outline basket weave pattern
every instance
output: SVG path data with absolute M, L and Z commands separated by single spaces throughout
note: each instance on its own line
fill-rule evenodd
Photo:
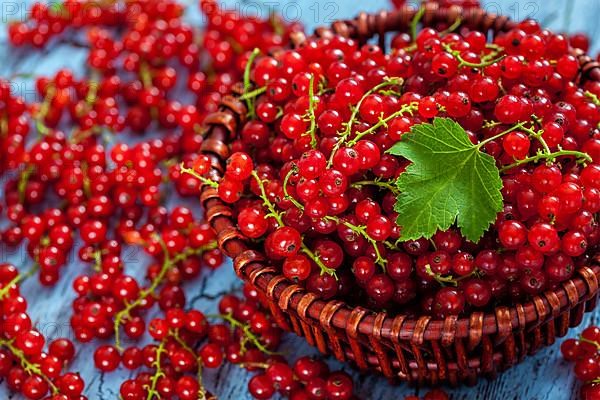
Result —
M 554 343 L 557 337 L 564 336 L 569 328 L 580 325 L 584 312 L 593 309 L 596 303 L 600 273 L 600 257 L 596 256 L 591 265 L 579 268 L 573 278 L 561 284 L 559 288 L 536 296 L 524 303 L 508 307 L 497 307 L 491 312 L 474 312 L 467 317 L 449 317 L 438 321 L 426 315 L 416 319 L 401 315 L 389 315 L 384 312 L 375 312 L 362 307 L 351 307 L 338 300 L 322 301 L 302 287 L 289 281 L 268 263 L 264 255 L 238 231 L 232 208 L 220 200 L 215 189 L 203 185 L 201 198 L 208 220 L 218 233 L 219 246 L 225 254 L 233 258 L 236 273 L 244 280 L 251 283 L 266 295 L 271 312 L 282 327 L 303 337 L 322 352 L 332 354 L 341 361 L 352 361 L 360 370 L 374 370 L 393 380 L 402 380 L 417 384 L 474 384 L 479 376 L 492 377 L 543 347 Z M 223 98 L 220 110 L 206 117 L 207 135 L 201 150 L 212 158 L 214 179 L 222 177 L 225 161 L 229 155 L 228 143 L 237 136 L 238 128 L 244 124 L 247 108 L 234 95 Z M 322 38 L 337 34 L 363 42 L 377 34 L 383 47 L 386 32 L 405 30 L 417 11 L 407 7 L 391 13 L 361 14 L 355 20 L 334 22 L 330 28 L 320 28 L 314 33 Z M 496 33 L 510 30 L 516 24 L 505 17 L 488 14 L 481 10 L 472 10 L 465 13 L 458 7 L 443 10 L 428 5 L 422 21 L 427 27 L 441 23 L 451 24 L 460 16 L 464 26 L 482 31 Z M 600 65 L 584 53 L 576 52 L 581 65 L 579 81 L 600 81 Z M 299 46 L 306 38 L 299 34 L 292 39 Z

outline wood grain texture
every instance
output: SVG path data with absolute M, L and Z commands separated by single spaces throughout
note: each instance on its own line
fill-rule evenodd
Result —
M 474 387 L 449 390 L 453 400 L 576 400 L 576 384 L 571 367 L 561 360 L 558 345 L 544 350 L 503 374 L 494 381 L 483 381 Z M 593 38 L 598 38 L 600 0 L 489 0 L 484 2 L 488 11 L 505 14 L 516 20 L 532 16 L 555 30 L 585 31 Z M 243 13 L 267 15 L 271 10 L 279 10 L 286 19 L 301 20 L 309 30 L 319 25 L 327 24 L 335 19 L 353 17 L 359 10 L 372 11 L 387 7 L 386 1 L 354 2 L 343 0 L 265 0 L 225 1 Z M 43 289 L 32 279 L 23 283 L 23 291 L 28 299 L 30 312 L 38 328 L 50 339 L 62 336 L 72 337 L 68 324 L 74 292 L 69 285 L 75 275 L 87 267 L 76 261 L 76 254 L 72 254 L 71 263 L 65 268 L 57 286 L 52 289 Z M 61 67 L 68 66 L 81 76 L 86 54 L 85 50 L 62 43 L 55 43 L 42 53 L 12 49 L 7 45 L 5 29 L 0 29 L 0 76 L 6 78 L 19 74 L 51 74 Z M 94 344 L 80 346 L 71 370 L 80 372 L 87 384 L 86 395 L 92 400 L 117 400 L 120 382 L 130 377 L 130 372 L 122 369 L 109 374 L 99 374 L 94 369 L 92 360 Z M 197 281 L 186 287 L 188 306 L 210 312 L 214 311 L 219 295 L 241 286 L 229 264 L 216 271 L 204 273 Z M 227 365 L 219 369 L 206 372 L 206 386 L 222 399 L 251 400 L 245 388 L 250 375 L 234 366 Z M 361 399 L 402 399 L 406 395 L 426 391 L 404 386 L 391 387 L 382 377 L 362 376 L 353 371 Z M 140 251 L 126 248 L 123 255 L 128 273 L 141 277 L 148 261 Z M 2 23 L 25 16 L 27 1 L 4 1 L 0 2 L 0 16 Z M 316 350 L 292 335 L 287 335 L 282 350 L 292 359 L 304 354 L 316 354 Z M 24 250 L 0 247 L 0 262 L 11 262 L 25 270 L 31 263 Z M 30 101 L 35 97 L 33 81 L 25 79 L 11 79 L 13 89 Z M 189 20 L 201 24 L 202 19 L 195 10 L 196 1 L 186 0 L 190 5 Z M 582 326 L 596 322 L 600 316 L 600 310 L 586 316 Z M 1 383 L 0 399 L 22 399 L 17 395 L 11 395 Z M 336 361 L 329 360 L 332 367 L 342 368 Z

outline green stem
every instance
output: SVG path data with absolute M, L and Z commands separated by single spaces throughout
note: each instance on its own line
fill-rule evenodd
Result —
M 335 154 L 352 134 L 352 124 L 356 121 L 357 115 L 364 100 L 370 95 L 386 87 L 397 85 L 401 85 L 403 81 L 401 78 L 392 77 L 386 79 L 366 92 L 364 94 L 356 105 L 352 110 L 351 116 L 348 121 L 345 125 L 345 130 L 341 133 L 340 137 L 334 146 L 328 161 L 327 166 L 330 167 L 333 163 L 333 158 Z
M 482 127 L 484 129 L 489 129 L 498 126 L 502 125 L 502 123 L 498 121 L 484 121 L 484 123 Z
M 585 91 L 584 94 L 587 97 L 591 99 L 591 100 L 595 105 L 600 107 L 600 99 L 593 93 L 589 91 Z
M 387 261 L 381 254 L 378 246 L 378 242 L 370 236 L 366 230 L 366 226 L 358 226 L 353 224 L 349 222 L 334 216 L 327 216 L 324 218 L 336 222 L 337 225 L 342 224 L 350 229 L 354 232 L 363 237 L 371 244 L 375 252 L 376 256 L 375 262 L 382 268 L 385 273 Z M 393 246 L 391 243 L 388 244 Z
M 270 350 L 260 341 L 259 337 L 252 332 L 250 324 L 244 323 L 234 318 L 232 314 L 228 313 L 229 314 L 215 314 L 207 315 L 208 318 L 220 319 L 226 322 L 230 325 L 233 330 L 237 328 L 242 332 L 243 336 L 240 342 L 241 347 L 239 352 L 243 355 L 247 349 L 245 344 L 249 342 L 255 347 L 263 353 L 267 355 L 273 355 L 280 354 Z
M 85 100 L 88 107 L 92 108 L 97 100 L 97 96 L 99 85 L 100 76 L 98 72 L 94 71 L 92 78 L 89 82 L 89 87 Z
M 22 205 L 25 197 L 25 192 L 29 179 L 35 170 L 35 166 L 32 164 L 28 164 L 21 174 L 19 180 L 17 184 L 17 188 L 19 196 L 19 200 Z
M 36 263 L 26 272 L 22 274 L 20 273 L 16 276 L 9 282 L 0 289 L 0 301 L 4 299 L 9 293 L 12 287 L 27 279 L 35 274 L 39 268 L 39 264 Z
M 310 122 L 309 130 L 304 135 L 310 135 L 311 139 L 311 147 L 316 150 L 318 143 L 316 136 L 316 125 L 315 108 L 315 104 L 320 100 L 315 99 L 314 92 L 314 74 L 311 74 L 310 78 L 308 92 L 309 90 L 309 103 L 308 118 Z
M 255 170 L 253 170 L 252 175 L 256 181 L 258 185 L 260 192 L 261 192 L 259 196 L 263 202 L 264 206 L 270 211 L 265 217 L 273 217 L 276 221 L 279 226 L 285 226 L 281 216 L 281 212 L 277 211 L 272 203 L 269 199 L 266 193 L 263 180 L 260 178 Z
M 426 11 L 424 7 L 421 7 L 416 13 L 410 23 L 410 30 L 411 36 L 413 43 L 416 42 L 417 36 L 417 28 L 420 21 L 424 15 Z
M 368 180 L 353 182 L 350 186 L 352 187 L 359 188 L 363 186 L 375 186 L 383 188 L 389 190 L 394 193 L 398 193 L 398 188 L 390 182 L 394 182 L 392 181 L 382 181 L 375 179 L 377 180 Z
M 541 152 L 533 156 L 525 158 L 514 163 L 503 167 L 500 170 L 500 172 L 504 172 L 518 166 L 532 162 L 536 163 L 537 162 L 543 160 L 547 160 L 552 161 L 558 157 L 565 156 L 575 156 L 576 158 L 584 160 L 588 162 L 592 162 L 593 161 L 589 154 L 583 152 L 570 150 L 561 150 L 551 153 L 543 153 Z
M 100 250 L 95 250 L 93 254 L 94 262 L 93 270 L 98 273 L 102 271 L 102 251 Z
M 304 211 L 304 206 L 297 201 L 293 196 L 289 195 L 287 188 L 288 183 L 289 179 L 293 174 L 297 172 L 297 168 L 294 164 L 286 175 L 283 182 L 283 190 L 285 198 L 290 201 L 293 205 L 302 211 Z
M 50 130 L 45 124 L 44 120 L 50 110 L 52 101 L 56 94 L 56 88 L 53 83 L 48 85 L 45 96 L 40 108 L 36 114 L 34 119 L 36 127 L 38 131 L 38 136 L 44 136 L 49 134 Z
M 151 88 L 153 86 L 152 81 L 152 74 L 149 66 L 146 62 L 142 62 L 140 63 L 139 72 L 139 76 L 141 81 L 145 89 Z
M 483 59 L 482 57 L 482 62 L 478 63 L 474 63 L 464 60 L 461 55 L 459 50 L 453 50 L 450 44 L 442 44 L 443 48 L 449 53 L 456 58 L 459 62 L 459 68 L 465 66 L 471 68 L 483 68 L 497 63 L 507 56 L 505 55 L 501 56 L 497 58 L 491 60 Z
M 402 116 L 407 113 L 411 115 L 418 110 L 418 102 L 413 102 L 409 104 L 402 105 L 401 109 L 395 112 L 384 118 L 380 118 L 378 122 L 369 128 L 362 132 L 358 132 L 352 140 L 348 142 L 348 145 L 351 146 L 355 145 L 364 136 L 375 133 L 379 128 L 383 126 L 387 126 L 387 123 L 393 119 Z
M 466 279 L 471 277 L 477 275 L 477 271 L 475 270 L 469 274 L 455 278 L 451 275 L 445 276 L 438 273 L 434 273 L 431 268 L 431 267 L 428 263 L 425 267 L 426 273 L 435 279 L 439 283 L 444 286 L 448 284 L 454 286 L 458 286 L 459 282 Z
M 580 335 L 579 340 L 581 342 L 582 342 L 594 345 L 599 351 L 600 349 L 600 345 L 598 342 L 591 340 L 587 339 Z
M 247 101 L 256 97 L 266 92 L 267 88 L 265 87 L 261 87 L 248 92 L 246 92 L 239 97 L 239 99 L 243 101 Z
M 488 143 L 493 141 L 499 138 L 504 136 L 509 133 L 519 129 L 523 129 L 525 124 L 530 121 L 524 121 L 518 123 L 510 128 L 498 134 L 484 140 L 477 144 L 475 147 L 479 150 Z
M 190 174 L 199 180 L 205 185 L 218 189 L 219 185 L 218 182 L 208 179 L 201 175 L 197 173 L 194 169 L 185 167 L 183 161 L 180 165 L 181 174 L 182 173 Z
M 166 375 L 162 370 L 161 365 L 161 358 L 162 354 L 168 352 L 165 348 L 165 342 L 163 339 L 160 343 L 156 351 L 156 358 L 153 364 L 156 370 L 152 376 L 150 380 L 150 384 L 146 387 L 148 391 L 147 400 L 151 400 L 154 398 L 160 399 L 162 398 L 160 394 L 156 388 L 159 380 Z
M 303 241 L 302 242 L 301 247 L 301 251 L 314 261 L 319 267 L 321 271 L 321 275 L 325 273 L 334 276 L 337 281 L 337 275 L 335 270 L 324 265 L 323 263 L 317 255 L 305 245 Z
M 458 17 L 448 28 L 441 32 L 440 31 L 440 36 L 445 36 L 450 33 L 454 32 L 455 30 L 459 28 L 462 23 L 462 18 L 460 17 Z
M 251 88 L 251 82 L 250 77 L 251 69 L 255 59 L 260 53 L 260 49 L 255 47 L 249 57 L 244 70 L 243 78 L 244 90 L 245 95 Z M 252 119 L 255 115 L 254 102 L 254 98 L 247 98 L 245 99 L 248 111 L 248 117 Z

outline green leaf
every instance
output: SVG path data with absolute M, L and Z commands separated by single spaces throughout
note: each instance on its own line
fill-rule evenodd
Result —
M 459 124 L 448 118 L 435 118 L 433 124 L 425 123 L 413 126 L 410 132 L 404 135 L 401 140 L 388 150 L 389 153 L 406 158 L 412 162 L 398 178 L 397 183 L 400 192 L 394 209 L 399 213 L 397 224 L 402 227 L 401 239 L 405 240 L 418 239 L 422 237 L 429 238 L 439 230 L 446 230 L 456 221 L 464 237 L 473 242 L 478 241 L 503 207 L 503 201 L 501 193 L 502 181 L 493 157 L 480 151 L 478 146 L 472 144 L 465 131 Z

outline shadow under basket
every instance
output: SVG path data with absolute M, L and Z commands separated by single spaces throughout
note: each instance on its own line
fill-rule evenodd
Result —
M 584 312 L 592 310 L 596 304 L 600 271 L 600 257 L 596 256 L 589 266 L 579 268 L 571 279 L 562 283 L 558 288 L 533 297 L 530 301 L 508 307 L 497 307 L 491 312 L 474 312 L 466 317 L 448 317 L 440 321 L 427 315 L 416 319 L 401 315 L 390 315 L 360 307 L 352 307 L 339 300 L 322 301 L 302 287 L 288 280 L 269 264 L 262 252 L 238 231 L 232 208 L 220 200 L 215 189 L 205 185 L 202 189 L 201 199 L 209 221 L 218 233 L 219 246 L 224 253 L 233 258 L 236 273 L 245 281 L 251 283 L 264 294 L 274 318 L 285 329 L 303 337 L 323 353 L 332 354 L 341 361 L 350 361 L 362 371 L 375 371 L 394 381 L 401 380 L 420 385 L 458 384 L 474 384 L 480 376 L 493 378 L 497 373 L 510 367 L 541 348 L 552 344 L 567 333 L 568 329 L 581 323 Z M 234 96 L 225 96 L 218 111 L 206 118 L 207 134 L 201 150 L 211 157 L 214 177 L 218 179 L 222 174 L 229 151 L 228 143 L 235 138 L 246 117 L 246 106 Z M 416 12 L 414 8 L 406 7 L 391 13 L 361 14 L 354 20 L 334 22 L 330 28 L 320 28 L 315 31 L 316 36 L 342 35 L 363 43 L 378 34 L 380 45 L 384 48 L 385 32 L 406 31 Z M 517 25 L 505 17 L 486 13 L 479 9 L 464 11 L 457 7 L 441 9 L 428 4 L 422 19 L 424 26 L 451 25 L 460 15 L 463 26 L 492 34 L 509 30 Z M 600 81 L 600 65 L 588 56 L 579 51 L 573 53 L 580 62 L 579 82 Z M 300 45 L 305 38 L 299 34 L 292 38 L 295 45 Z

